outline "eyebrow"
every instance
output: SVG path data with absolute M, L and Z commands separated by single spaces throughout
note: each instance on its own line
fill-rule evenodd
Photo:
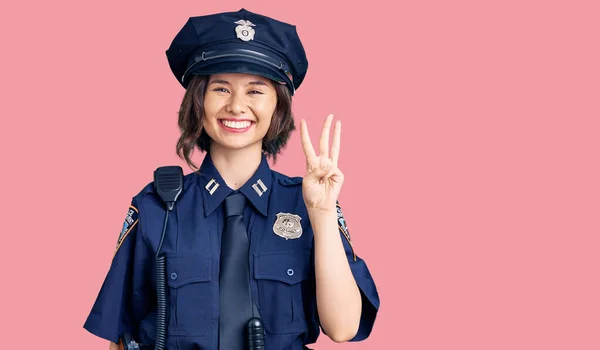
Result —
M 211 80 L 208 85 L 213 84 L 219 84 L 230 85 L 232 84 L 228 81 L 219 79 L 214 79 L 216 80 Z M 247 84 L 248 85 L 258 85 L 267 86 L 267 84 L 265 82 L 261 81 L 252 81 Z

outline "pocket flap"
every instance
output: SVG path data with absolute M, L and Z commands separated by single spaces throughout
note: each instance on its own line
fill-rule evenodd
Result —
M 275 280 L 290 284 L 298 283 L 308 278 L 310 273 L 310 264 L 311 252 L 306 250 L 299 251 L 283 251 L 258 253 L 255 257 L 255 263 L 254 270 L 256 279 L 260 279 Z
M 177 288 L 183 285 L 196 282 L 204 282 L 212 280 L 212 260 L 211 256 L 195 254 L 190 254 L 186 255 L 166 255 L 166 269 L 167 273 L 166 278 L 170 287 Z

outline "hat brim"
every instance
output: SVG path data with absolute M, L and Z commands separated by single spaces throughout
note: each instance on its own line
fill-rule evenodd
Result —
M 280 70 L 256 61 L 250 58 L 231 57 L 232 58 L 220 58 L 218 63 L 211 63 L 201 62 L 190 68 L 183 78 L 182 78 L 184 86 L 188 85 L 192 75 L 208 75 L 228 73 L 243 73 L 261 76 L 280 84 L 285 84 L 289 89 L 292 95 L 294 94 L 294 87 L 292 82 L 289 77 Z

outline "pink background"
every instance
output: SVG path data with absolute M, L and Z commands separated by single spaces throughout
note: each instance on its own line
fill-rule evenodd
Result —
M 107 349 L 107 343 L 81 328 L 106 274 L 130 199 L 150 180 L 157 165 L 184 165 L 173 152 L 177 137 L 176 112 L 184 92 L 169 71 L 163 52 L 189 16 L 243 8 L 296 24 L 309 56 L 309 73 L 293 104 L 297 118 L 307 118 L 314 142 L 326 115 L 333 112 L 343 123 L 340 167 L 347 177 L 340 198 L 358 254 L 366 260 L 380 289 L 381 310 L 371 337 L 365 343 L 338 345 L 321 336 L 316 349 L 463 349 L 600 349 L 599 219 L 600 201 L 600 79 L 600 9 L 595 1 L 416 1 L 394 2 L 372 1 L 336 6 L 330 2 L 251 1 L 186 1 L 151 3 L 147 1 L 31 1 L 2 3 L 0 13 L 2 103 L 1 114 L 3 226 L 2 287 L 3 348 Z M 303 174 L 304 160 L 297 132 L 275 169 L 294 175 Z

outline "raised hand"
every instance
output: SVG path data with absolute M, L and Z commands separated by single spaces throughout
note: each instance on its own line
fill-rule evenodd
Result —
M 329 140 L 330 128 L 332 123 L 333 115 L 329 115 L 325 121 L 322 130 L 319 145 L 319 155 L 316 154 L 312 145 L 305 120 L 301 120 L 301 140 L 306 160 L 306 174 L 303 179 L 303 185 L 302 185 L 304 201 L 308 210 L 315 210 L 336 211 L 336 203 L 343 183 L 344 177 L 342 173 L 338 168 L 338 163 L 340 147 L 341 131 L 341 121 L 337 121 L 334 128 L 333 139 L 331 150 L 329 150 Z

